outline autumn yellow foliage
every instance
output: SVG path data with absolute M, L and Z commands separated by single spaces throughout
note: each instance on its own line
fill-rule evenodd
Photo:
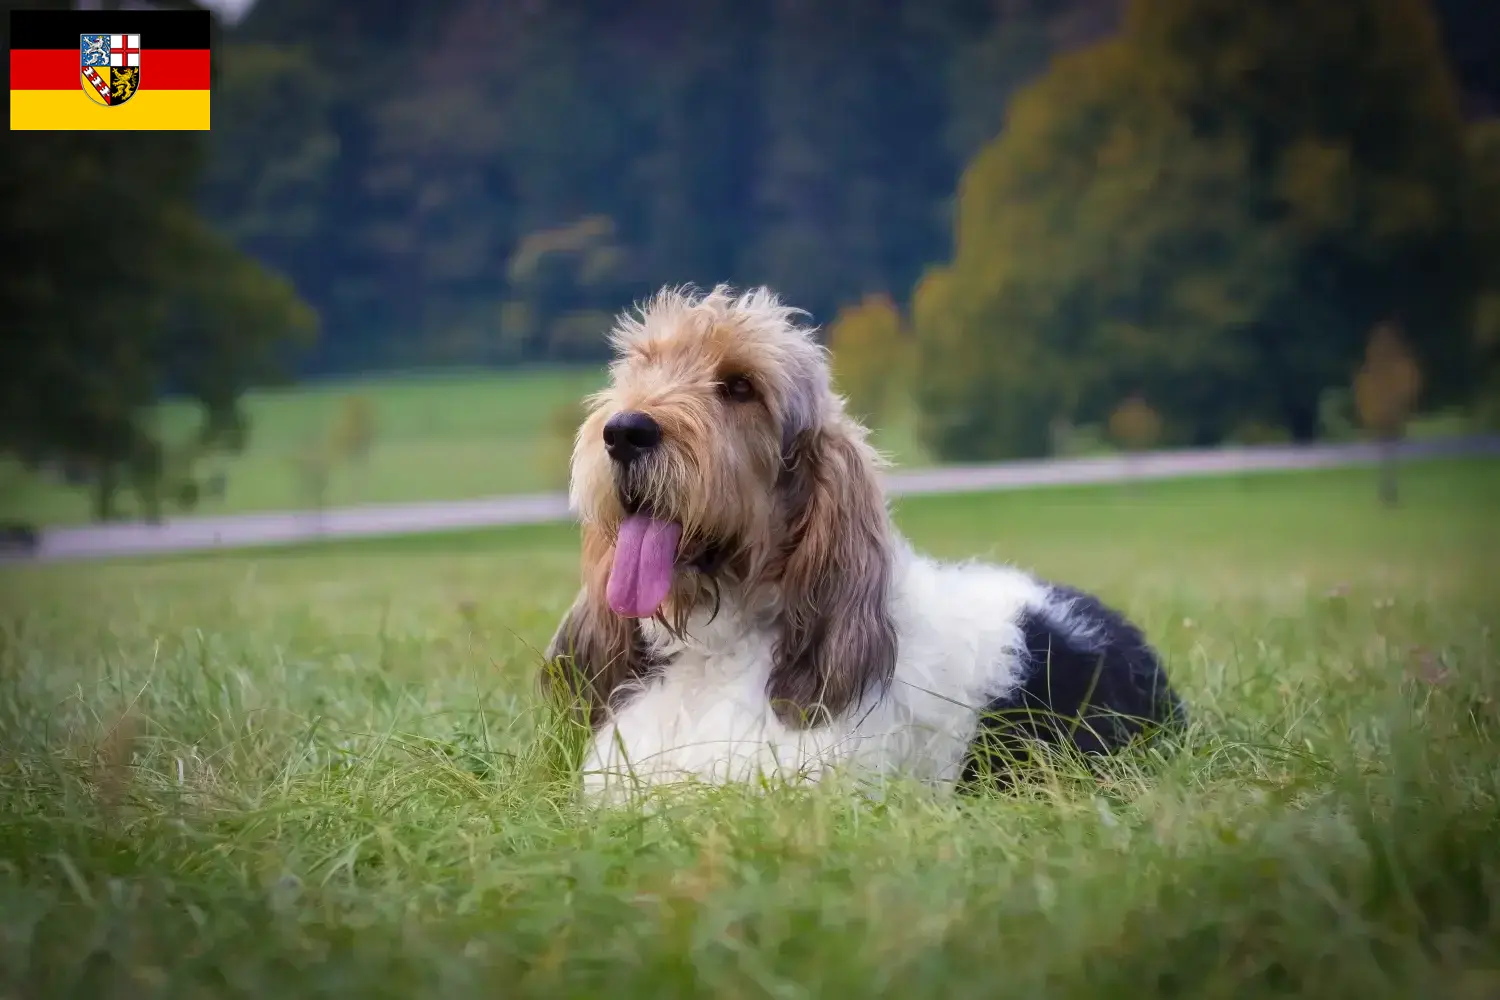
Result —
M 1127 398 L 1112 411 L 1108 421 L 1109 437 L 1119 446 L 1129 451 L 1144 451 L 1156 445 L 1160 440 L 1162 429 L 1162 419 L 1140 394 L 1135 394 Z
M 1372 331 L 1364 361 L 1354 380 L 1354 393 L 1356 408 L 1363 426 L 1376 438 L 1384 440 L 1399 438 L 1419 396 L 1422 384 L 1420 369 L 1407 347 L 1398 327 L 1392 323 L 1381 323 Z
M 333 455 L 338 459 L 359 462 L 366 460 L 375 440 L 376 430 L 375 408 L 373 402 L 367 397 L 360 394 L 342 398 L 331 432 L 330 446 Z
M 836 389 L 847 397 L 850 409 L 861 418 L 877 425 L 888 418 L 907 389 L 906 378 L 910 364 L 910 347 L 900 310 L 888 295 L 878 293 L 866 296 L 859 304 L 841 310 L 831 327 L 829 341 Z

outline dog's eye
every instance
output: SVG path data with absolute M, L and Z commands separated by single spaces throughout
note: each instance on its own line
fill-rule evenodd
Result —
M 747 402 L 755 399 L 755 387 L 749 378 L 742 375 L 727 377 L 719 383 L 720 394 L 731 401 L 738 402 Z

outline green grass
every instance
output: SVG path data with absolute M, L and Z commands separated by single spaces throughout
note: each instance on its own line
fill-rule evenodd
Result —
M 296 459 L 313 444 L 327 439 L 343 398 L 361 394 L 373 403 L 378 432 L 366 462 L 340 464 L 332 473 L 325 501 L 328 506 L 444 500 L 564 489 L 568 441 L 555 430 L 555 413 L 602 385 L 603 371 L 587 368 L 375 378 L 254 393 L 245 400 L 252 435 L 243 454 L 209 460 L 204 470 L 221 469 L 228 477 L 224 499 L 203 500 L 197 513 L 218 514 L 307 508 L 310 502 L 296 472 Z M 45 525 L 83 523 L 92 517 L 89 494 L 29 473 L 0 459 L 0 520 L 22 520 Z M 903 466 L 929 462 L 916 440 L 911 414 L 902 412 L 876 440 Z M 171 403 L 162 410 L 163 434 L 168 441 L 182 439 L 197 419 L 190 407 Z M 137 510 L 134 496 L 122 493 L 122 512 L 133 516 Z
M 376 438 L 365 461 L 335 464 L 322 502 L 328 507 L 462 499 L 565 489 L 568 435 L 558 431 L 558 413 L 602 385 L 602 368 L 553 368 L 482 373 L 416 374 L 323 383 L 249 394 L 245 402 L 251 429 L 248 447 L 241 455 L 211 457 L 201 471 L 223 471 L 228 486 L 222 498 L 204 498 L 193 513 L 209 515 L 304 509 L 314 504 L 298 472 L 298 458 L 329 438 L 343 400 L 354 395 L 368 398 L 375 412 Z M 52 525 L 84 524 L 92 518 L 91 495 L 0 459 L 0 520 Z M 897 468 L 922 468 L 937 461 L 919 440 L 915 407 L 899 402 L 872 436 Z M 1473 421 L 1461 413 L 1439 413 L 1415 421 L 1409 432 L 1412 437 L 1454 436 L 1473 431 Z M 184 440 L 196 423 L 196 412 L 183 404 L 166 404 L 160 413 L 166 441 Z M 1094 427 L 1078 429 L 1069 453 L 1096 454 L 1112 450 Z M 119 497 L 122 517 L 140 516 L 137 500 L 127 489 Z
M 516 372 L 492 375 L 416 376 L 326 384 L 250 395 L 246 404 L 251 430 L 249 445 L 241 455 L 209 461 L 204 469 L 222 469 L 228 477 L 224 500 L 205 501 L 197 512 L 209 514 L 304 508 L 310 505 L 296 473 L 295 459 L 314 443 L 326 439 L 344 397 L 361 394 L 373 403 L 377 430 L 373 448 L 364 464 L 343 464 L 333 471 L 325 501 L 329 506 L 470 498 L 495 494 L 533 492 L 559 488 L 558 438 L 548 430 L 558 408 L 601 385 L 601 372 L 589 369 Z M 89 495 L 7 467 L 0 467 L 0 518 L 20 518 L 43 524 L 79 523 L 90 519 Z M 196 418 L 181 404 L 163 408 L 164 435 L 169 441 Z M 134 510 L 134 497 L 122 496 L 126 511 Z
M 963 801 L 897 782 L 878 802 L 832 786 L 755 795 L 732 789 L 668 799 L 656 813 L 594 813 L 576 803 L 546 739 L 559 733 L 531 694 L 536 654 L 576 584 L 572 533 L 556 527 L 0 572 L 0 997 L 539 996 L 906 997 L 1492 997 L 1500 987 L 1500 646 L 1493 630 L 1500 560 L 1500 463 L 1440 463 L 1406 469 L 1402 509 L 1379 510 L 1367 471 L 905 500 L 897 517 L 920 546 L 945 556 L 994 555 L 1098 591 L 1139 619 L 1161 647 L 1196 719 L 1182 749 L 1119 760 L 1099 782 L 1057 765 L 1027 791 Z

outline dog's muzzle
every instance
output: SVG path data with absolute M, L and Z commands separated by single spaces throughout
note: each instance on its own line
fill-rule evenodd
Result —
M 610 459 L 619 466 L 626 467 L 656 449 L 662 441 L 662 431 L 660 426 L 650 415 L 637 411 L 624 411 L 613 416 L 605 424 L 602 435 L 606 451 Z

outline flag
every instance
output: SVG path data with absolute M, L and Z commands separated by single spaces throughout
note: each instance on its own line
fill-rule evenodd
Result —
M 10 11 L 10 126 L 12 130 L 208 130 L 210 125 L 210 14 L 206 11 L 147 10 L 79 11 Z

